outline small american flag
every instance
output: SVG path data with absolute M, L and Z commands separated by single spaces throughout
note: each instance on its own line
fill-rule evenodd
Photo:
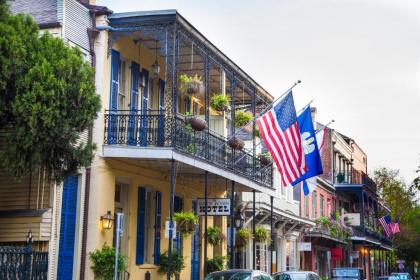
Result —
M 399 223 L 398 221 L 395 222 L 390 224 L 390 226 L 392 234 L 395 234 L 400 232 L 400 228 Z
M 379 218 L 379 222 L 380 222 L 384 229 L 385 233 L 388 237 L 392 235 L 391 222 L 391 217 L 388 215 L 382 216 L 384 217 Z
M 273 105 L 272 109 L 263 115 L 257 120 L 257 124 L 261 133 L 261 136 L 265 143 L 281 175 L 283 185 L 286 186 L 305 174 L 306 170 L 306 165 L 304 153 L 302 145 L 301 135 L 299 130 L 292 93 L 290 91 L 285 98 Z

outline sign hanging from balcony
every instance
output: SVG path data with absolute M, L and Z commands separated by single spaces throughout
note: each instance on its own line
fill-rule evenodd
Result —
M 298 251 L 312 251 L 311 244 L 310 242 L 299 242 L 298 245 Z
M 343 259 L 343 251 L 341 247 L 337 247 L 335 248 L 331 248 L 331 260 L 334 261 L 339 261 Z
M 230 210 L 231 206 L 230 199 L 226 198 L 214 198 L 210 199 L 210 198 L 206 201 L 208 201 L 207 206 L 207 215 L 210 216 L 228 216 L 232 215 Z M 198 215 L 203 216 L 205 215 L 205 199 L 198 199 L 197 208 L 198 206 Z

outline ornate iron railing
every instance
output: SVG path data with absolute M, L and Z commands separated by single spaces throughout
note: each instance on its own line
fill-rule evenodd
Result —
M 272 187 L 272 165 L 264 166 L 258 158 L 247 152 L 242 150 L 235 150 L 226 144 L 227 138 L 208 130 L 200 131 L 195 131 L 190 128 L 182 117 L 176 117 L 174 121 L 165 119 L 164 113 L 160 111 L 155 111 L 149 110 L 146 112 L 124 111 L 117 111 L 105 111 L 104 126 L 104 145 L 124 145 L 142 147 L 171 147 L 179 151 L 201 159 L 226 170 L 232 171 L 257 182 L 267 187 Z
M 9 280 L 40 280 L 47 279 L 48 269 L 48 252 L 36 252 L 32 250 L 32 246 L 28 245 L 27 247 L 16 247 L 8 246 L 0 247 L 0 279 Z

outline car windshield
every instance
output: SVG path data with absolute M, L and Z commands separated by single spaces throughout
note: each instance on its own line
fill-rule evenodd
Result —
M 359 270 L 355 269 L 336 269 L 334 270 L 333 271 L 333 276 L 336 277 L 356 277 L 356 279 L 359 275 Z
M 206 280 L 251 280 L 252 273 L 248 272 L 241 272 L 223 271 L 225 272 L 221 272 L 213 273 L 209 275 L 204 279 Z

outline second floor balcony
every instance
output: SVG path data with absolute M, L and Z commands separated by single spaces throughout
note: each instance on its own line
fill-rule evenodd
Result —
M 229 139 L 210 130 L 195 131 L 187 124 L 184 116 L 179 115 L 174 118 L 167 118 L 164 111 L 160 110 L 135 111 L 131 110 L 108 110 L 105 112 L 104 125 L 104 145 L 106 146 L 148 149 L 153 153 L 160 149 L 172 149 L 194 159 L 198 159 L 214 166 L 220 168 L 236 173 L 266 187 L 272 187 L 273 177 L 272 164 L 266 165 L 257 157 L 245 150 L 234 149 L 227 144 Z

